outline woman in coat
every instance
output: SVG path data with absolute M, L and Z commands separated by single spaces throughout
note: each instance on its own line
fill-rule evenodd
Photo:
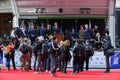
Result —
M 61 72 L 66 73 L 68 72 L 66 72 L 67 66 L 68 61 L 70 61 L 71 57 L 71 55 L 69 51 L 70 51 L 70 42 L 71 41 L 67 40 L 65 42 L 64 40 L 63 46 L 61 48 L 61 53 L 59 57 L 61 62 Z

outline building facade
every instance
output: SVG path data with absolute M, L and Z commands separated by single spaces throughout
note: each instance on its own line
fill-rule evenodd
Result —
M 78 23 L 82 22 L 81 23 L 83 26 L 86 22 L 91 27 L 98 24 L 98 25 L 102 31 L 103 29 L 104 31 L 105 27 L 108 27 L 112 41 L 112 43 L 115 47 L 115 37 L 116 39 L 115 32 L 115 17 L 114 12 L 115 4 L 115 0 L 80 0 L 34 0 L 36 1 L 32 0 L 1 0 L 0 3 L 1 3 L 0 6 L 3 6 L 0 9 L 0 13 L 12 13 L 12 23 L 14 23 L 10 26 L 16 27 L 20 27 L 21 23 L 27 19 L 29 21 L 33 21 L 37 19 L 43 20 L 44 21 L 45 19 L 49 21 L 54 21 L 60 19 L 64 21 L 63 23 L 67 22 L 67 20 L 71 22 L 75 22 L 75 20 L 78 20 Z M 68 20 L 70 18 L 73 20 Z M 64 27 L 68 26 L 67 24 L 66 26 L 62 26 Z M 79 26 L 80 24 L 76 25 Z M 65 20 L 62 19 L 66 18 L 65 19 Z M 104 25 L 101 24 L 103 23 Z M 52 20 L 51 18 L 52 16 Z M 2 27 L 4 27 L 3 25 Z

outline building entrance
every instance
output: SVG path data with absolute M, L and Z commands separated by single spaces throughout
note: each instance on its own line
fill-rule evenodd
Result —
M 46 26 L 48 24 L 50 24 L 52 28 L 54 26 L 54 22 L 57 22 L 59 27 L 62 29 L 63 34 L 65 34 L 66 30 L 69 34 L 73 28 L 75 29 L 78 34 L 78 31 L 81 25 L 84 27 L 85 24 L 88 24 L 91 29 L 95 28 L 94 27 L 94 26 L 98 26 L 98 29 L 101 35 L 102 34 L 103 35 L 102 31 L 103 32 L 104 31 L 106 24 L 106 18 L 99 19 L 95 18 L 94 19 L 88 18 L 74 18 L 76 17 L 68 18 L 70 17 L 64 18 L 56 18 L 52 17 L 54 18 L 47 18 L 33 19 L 20 19 L 19 21 L 20 27 L 24 24 L 26 24 L 28 28 L 29 26 L 30 28 L 30 24 L 38 25 L 39 26 L 43 25 Z

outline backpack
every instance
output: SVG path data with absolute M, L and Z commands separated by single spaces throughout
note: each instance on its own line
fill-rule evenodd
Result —
M 42 50 L 41 54 L 48 54 L 49 46 L 48 42 L 44 42 L 42 45 Z
M 24 53 L 28 53 L 29 49 L 29 46 L 25 44 L 24 43 L 21 47 L 21 52 Z

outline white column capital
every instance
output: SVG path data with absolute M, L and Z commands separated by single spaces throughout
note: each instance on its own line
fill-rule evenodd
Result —
M 115 16 L 109 16 L 108 24 L 109 28 L 109 34 L 111 38 L 111 42 L 114 47 L 115 47 Z
M 19 27 L 18 22 L 18 18 L 19 17 L 15 16 L 13 18 L 13 27 Z

